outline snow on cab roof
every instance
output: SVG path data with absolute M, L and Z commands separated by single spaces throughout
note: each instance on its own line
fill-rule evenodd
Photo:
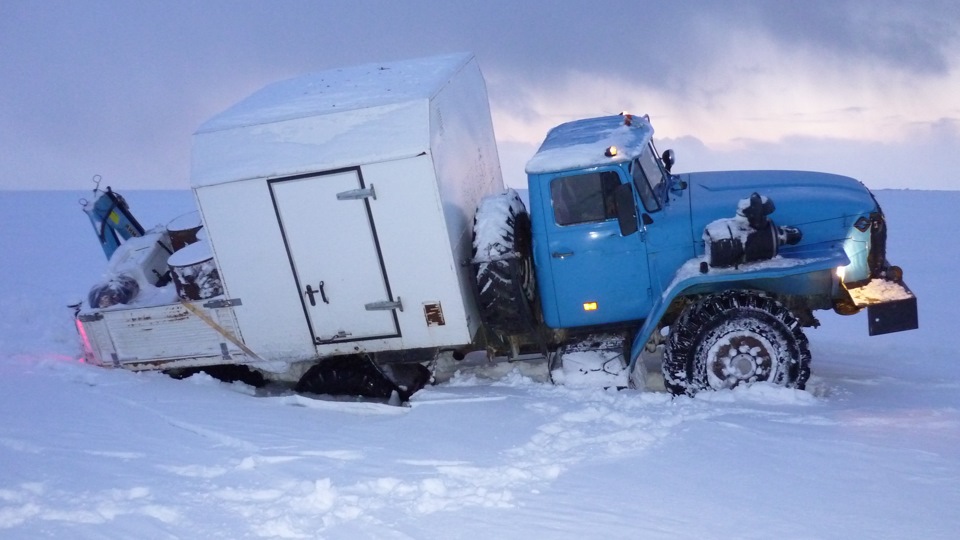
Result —
M 592 167 L 632 160 L 640 154 L 654 133 L 647 117 L 621 114 L 613 116 L 583 119 L 562 124 L 550 130 L 536 154 L 527 162 L 526 169 L 527 174 L 534 174 Z M 617 154 L 611 157 L 606 155 L 606 150 L 612 146 L 617 147 Z
M 270 84 L 202 124 L 196 134 L 275 122 L 431 98 L 453 75 L 474 57 L 468 53 L 454 54 L 384 63 L 373 63 L 318 72 Z

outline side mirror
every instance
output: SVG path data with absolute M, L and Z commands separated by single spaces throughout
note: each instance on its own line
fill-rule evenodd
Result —
M 615 188 L 614 197 L 618 222 L 622 236 L 628 236 L 636 233 L 638 229 L 637 212 L 636 204 L 633 193 L 632 185 L 628 184 L 622 184 Z
M 666 149 L 662 154 L 661 158 L 665 168 L 668 173 L 670 173 L 674 164 L 676 160 L 674 151 L 671 149 Z

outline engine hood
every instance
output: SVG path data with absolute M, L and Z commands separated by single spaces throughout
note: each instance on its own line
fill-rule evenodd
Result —
M 770 217 L 777 225 L 799 226 L 805 233 L 804 242 L 830 240 L 823 235 L 843 238 L 856 217 L 877 210 L 877 205 L 870 191 L 860 182 L 852 178 L 833 174 L 797 171 L 731 171 L 690 173 L 681 177 L 689 186 L 693 231 L 699 231 L 713 220 L 734 216 L 738 202 L 756 192 L 774 201 L 776 209 Z M 818 230 L 820 238 L 809 238 L 806 233 Z M 825 227 L 829 221 L 831 227 Z

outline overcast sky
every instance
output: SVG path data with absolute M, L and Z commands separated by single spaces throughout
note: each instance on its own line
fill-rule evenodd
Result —
M 523 166 L 550 127 L 567 120 L 629 111 L 651 115 L 660 147 L 677 150 L 677 171 L 747 168 L 809 169 L 852 175 L 874 188 L 960 189 L 960 3 L 956 0 L 757 0 L 637 1 L 411 0 L 292 1 L 0 0 L 0 189 L 88 189 L 95 173 L 117 189 L 189 187 L 190 136 L 203 121 L 270 82 L 328 68 L 465 51 L 475 52 L 486 78 L 506 181 L 522 187 Z

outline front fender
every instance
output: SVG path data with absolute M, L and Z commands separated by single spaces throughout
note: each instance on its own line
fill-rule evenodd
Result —
M 772 283 L 806 274 L 831 273 L 838 267 L 851 263 L 843 249 L 832 244 L 821 249 L 807 249 L 800 253 L 792 253 L 788 256 L 782 255 L 769 260 L 742 265 L 738 268 L 710 268 L 706 274 L 700 271 L 702 264 L 706 264 L 706 258 L 698 257 L 687 261 L 677 272 L 671 283 L 654 303 L 648 316 L 634 338 L 628 367 L 631 383 L 637 386 L 643 374 L 636 371 L 641 353 L 669 307 L 678 297 L 724 290 L 734 285 L 738 287 L 766 289 L 764 282 Z

